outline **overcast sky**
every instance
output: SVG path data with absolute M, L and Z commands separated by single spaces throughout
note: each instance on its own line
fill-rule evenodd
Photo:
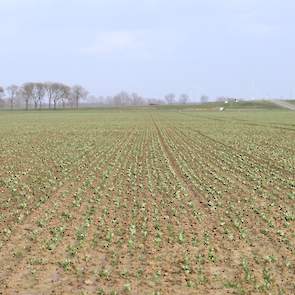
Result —
M 96 95 L 112 95 L 121 90 L 134 91 L 149 97 L 163 97 L 167 92 L 186 93 L 195 99 L 204 94 L 214 97 L 223 95 L 249 97 L 267 96 L 278 97 L 287 97 L 295 93 L 295 0 L 290 0 L 0 0 L 0 85 L 19 84 L 28 81 L 46 81 L 50 80 L 73 84 L 80 83 Z

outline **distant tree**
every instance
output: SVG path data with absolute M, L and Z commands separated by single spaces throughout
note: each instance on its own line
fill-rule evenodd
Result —
M 114 96 L 113 99 L 113 104 L 118 106 L 123 105 L 121 106 L 126 105 L 132 104 L 131 103 L 131 98 L 127 92 L 125 91 L 121 91 L 121 92 Z
M 64 92 L 60 100 L 61 100 L 62 107 L 65 108 L 67 103 L 71 103 L 72 102 L 71 89 L 69 86 L 64 85 Z
M 94 102 L 96 104 L 100 102 L 100 101 L 99 97 L 97 97 L 94 95 L 89 95 L 87 98 L 87 103 L 93 104 Z
M 116 94 L 118 95 L 114 95 L 113 100 L 112 98 L 113 104 L 118 106 L 122 104 L 121 94 Z
M 136 93 L 132 93 L 131 96 L 131 104 L 134 105 L 143 105 L 145 103 L 145 99 Z
M 190 97 L 186 94 L 181 94 L 179 98 L 179 103 L 182 104 L 186 104 L 188 102 L 189 98 Z
M 209 101 L 209 97 L 206 95 L 202 95 L 200 99 L 200 100 L 202 104 L 207 103 Z
M 46 87 L 44 83 L 34 83 L 34 96 L 35 108 L 37 108 L 39 104 L 39 109 L 41 109 L 42 102 L 45 96 L 46 92 Z
M 173 104 L 175 102 L 175 98 L 176 98 L 175 94 L 171 93 L 169 95 L 168 93 L 165 97 L 166 102 L 169 104 Z
M 21 94 L 25 102 L 25 107 L 27 111 L 29 108 L 29 104 L 30 102 L 33 98 L 34 83 L 29 82 L 24 84 L 23 84 L 21 88 Z
M 51 109 L 53 97 L 54 91 L 54 83 L 52 82 L 45 82 L 44 85 L 45 90 L 48 100 L 48 108 Z
M 34 109 L 37 109 L 39 100 L 38 101 L 38 97 L 37 92 L 35 87 L 35 83 L 33 83 L 32 96 L 33 103 L 34 105 Z
M 97 96 L 97 100 L 98 104 L 103 105 L 107 103 L 106 98 L 103 96 L 99 96 L 98 98 Z
M 7 95 L 8 95 L 8 99 L 10 106 L 11 109 L 13 109 L 15 104 L 15 102 L 18 92 L 19 88 L 18 86 L 13 84 L 13 85 L 8 86 L 6 89 Z
M 0 86 L 0 107 L 4 107 L 5 105 L 5 100 L 3 98 L 5 94 L 5 92 L 4 88 Z
M 1 98 L 0 99 L 0 108 L 4 108 L 5 106 L 5 100 Z
M 43 84 L 41 83 L 31 83 L 32 85 L 32 99 L 34 104 L 34 108 L 36 109 L 41 105 L 41 101 L 45 94 L 45 91 L 43 91 Z
M 0 86 L 0 99 L 2 99 L 3 95 L 4 97 L 5 92 L 4 88 Z
M 51 88 L 52 95 L 51 98 L 53 102 L 54 109 L 56 109 L 58 103 L 61 102 L 62 102 L 64 108 L 65 104 L 65 101 L 70 98 L 71 90 L 72 89 L 68 86 L 64 84 L 60 83 L 52 83 Z
M 22 95 L 21 88 L 22 87 L 18 86 L 18 90 L 15 97 L 14 102 L 14 108 L 23 106 L 24 100 L 23 96 Z
M 80 85 L 76 85 L 72 87 L 71 92 L 71 97 L 73 101 L 74 106 L 77 108 L 79 107 L 79 104 L 82 99 L 86 99 L 88 95 L 88 91 L 81 86 Z
M 5 93 L 4 88 L 0 86 L 0 107 L 4 107 L 5 106 L 5 102 L 4 99 L 1 98 L 3 98 Z
M 107 96 L 104 101 L 105 101 L 105 104 L 108 105 L 112 105 L 114 101 L 114 98 L 111 96 Z

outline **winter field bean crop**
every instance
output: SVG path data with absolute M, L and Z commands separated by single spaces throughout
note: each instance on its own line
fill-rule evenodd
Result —
M 186 109 L 146 109 L 128 110 L 116 109 L 46 112 L 0 112 L 0 294 L 238 294 L 295 294 L 294 226 L 295 220 L 295 117 L 293 112 L 275 110 L 219 113 Z

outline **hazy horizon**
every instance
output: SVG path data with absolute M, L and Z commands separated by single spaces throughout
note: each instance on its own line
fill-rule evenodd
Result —
M 112 95 L 122 90 L 137 92 L 147 97 L 161 98 L 170 91 L 176 94 L 187 93 L 194 101 L 204 94 L 212 98 L 223 95 L 249 98 L 264 97 L 289 98 L 295 94 L 294 83 L 295 79 L 294 42 L 295 21 L 293 17 L 295 2 L 290 0 L 281 1 L 267 0 L 256 1 L 212 0 L 205 1 L 189 0 L 131 0 L 113 1 L 75 0 L 71 1 L 43 0 L 0 0 L 0 69 L 0 85 L 19 84 L 29 81 L 59 81 L 69 84 L 81 84 L 95 95 Z

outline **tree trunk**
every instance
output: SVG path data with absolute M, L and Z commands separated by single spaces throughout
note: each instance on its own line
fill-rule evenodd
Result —
M 26 100 L 26 109 L 28 112 L 28 100 Z

